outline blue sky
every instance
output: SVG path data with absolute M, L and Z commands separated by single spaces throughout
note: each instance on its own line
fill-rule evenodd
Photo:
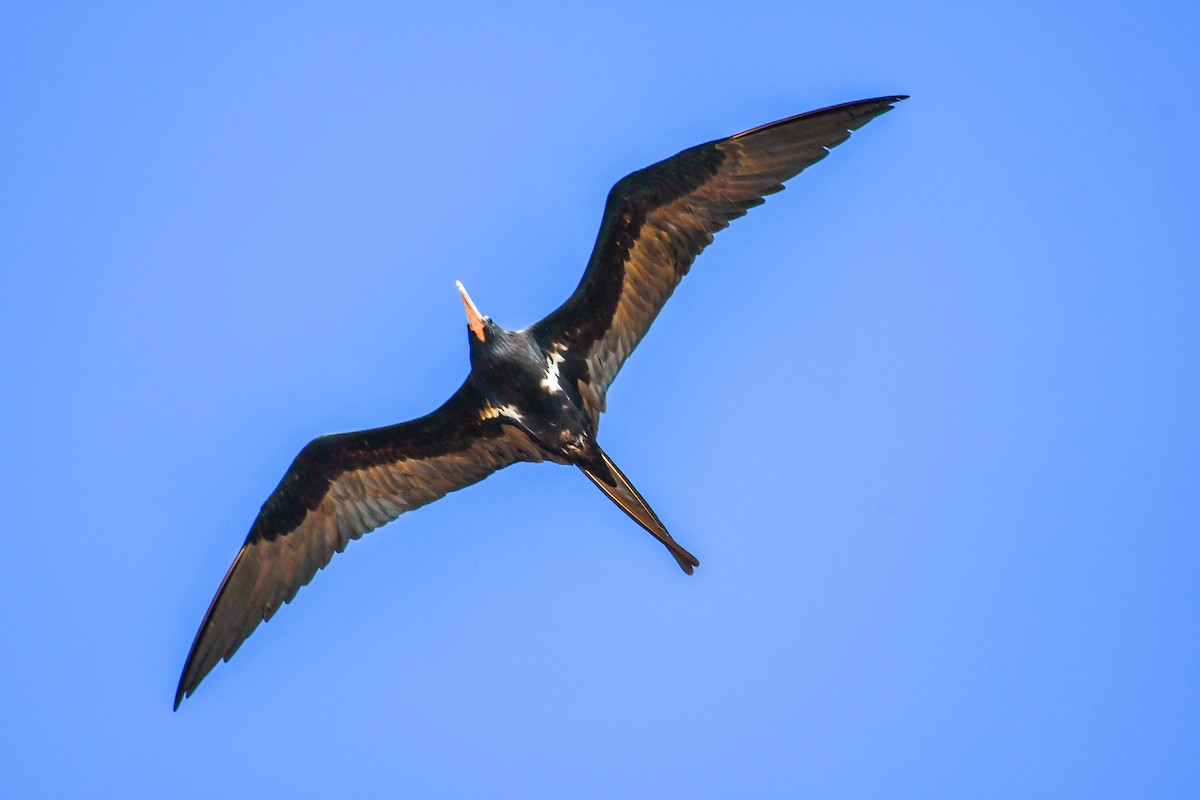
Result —
M 1200 356 L 1198 18 L 1193 3 L 1038 3 L 608 3 L 582 11 L 558 5 L 259 4 L 5 6 L 0 12 L 0 406 L 6 436 L 0 459 L 8 554 L 0 601 L 7 642 L 0 664 L 0 795 L 551 797 L 1193 797 L 1200 793 Z M 387 424 L 432 410 L 467 372 L 466 332 L 455 279 L 502 325 L 523 327 L 553 308 L 578 282 L 609 186 L 625 174 L 691 145 L 827 104 L 892 93 L 913 95 L 716 239 L 614 384 L 600 440 L 702 566 L 692 578 L 572 468 L 518 465 L 357 541 L 172 715 L 173 687 L 201 616 L 259 507 L 301 445 L 317 434 Z

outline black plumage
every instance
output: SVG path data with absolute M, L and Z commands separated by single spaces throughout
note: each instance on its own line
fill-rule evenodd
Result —
M 264 505 L 211 604 L 192 645 L 175 696 L 176 709 L 221 659 L 228 660 L 262 620 L 268 619 L 351 541 L 406 512 L 481 480 L 498 469 L 522 461 L 575 464 L 629 516 L 663 543 L 688 574 L 700 563 L 673 539 L 651 508 L 595 441 L 608 387 L 696 257 L 718 232 L 848 137 L 850 132 L 891 108 L 903 95 L 848 103 L 800 115 L 692 148 L 621 179 L 609 194 L 595 246 L 579 286 L 565 303 L 537 324 L 520 331 L 507 331 L 480 314 L 460 285 L 469 325 L 471 371 L 463 385 L 438 410 L 418 419 L 378 429 L 320 437 L 303 448 Z

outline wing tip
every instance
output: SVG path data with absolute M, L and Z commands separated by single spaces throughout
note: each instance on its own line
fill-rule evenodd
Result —
M 896 94 L 864 99 L 836 105 L 823 110 L 828 110 L 846 106 L 871 105 L 881 105 L 890 108 L 893 104 L 898 103 L 910 98 L 910 95 L 904 94 Z
M 910 95 L 904 94 L 899 95 L 894 95 L 877 98 L 872 101 L 863 101 L 866 102 L 878 102 L 882 107 L 879 113 L 885 113 L 893 109 L 896 104 L 901 102 L 910 98 Z
M 172 711 L 178 711 L 183 701 L 192 696 L 208 672 L 204 670 L 197 675 L 196 665 L 190 652 L 189 657 L 181 674 L 174 698 Z
M 910 98 L 909 94 L 900 94 L 876 97 L 842 103 L 806 112 L 758 126 L 729 137 L 734 140 L 799 121 L 829 114 L 846 113 L 855 123 L 847 126 L 849 130 L 855 130 L 876 117 L 893 109 L 895 104 Z
M 204 625 L 199 632 L 186 661 L 174 696 L 173 711 L 178 711 L 183 700 L 190 697 L 197 688 L 199 681 L 203 679 L 203 674 L 198 680 L 192 673 L 195 665 L 196 649 L 200 635 L 204 629 Z
M 884 96 L 846 103 L 831 107 L 824 111 L 832 111 L 844 108 L 853 118 L 866 117 L 868 121 L 873 118 L 893 110 L 896 104 L 910 98 L 910 95 L 896 95 Z

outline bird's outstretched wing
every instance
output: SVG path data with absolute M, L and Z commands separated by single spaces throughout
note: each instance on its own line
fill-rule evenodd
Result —
M 594 424 L 605 407 L 606 390 L 699 253 L 712 241 L 713 235 L 763 201 L 764 196 L 784 189 L 782 183 L 821 159 L 853 131 L 888 110 L 906 96 L 891 96 L 843 104 L 795 116 L 689 149 L 623 178 L 610 190 L 594 250 L 580 284 L 568 300 L 531 329 L 542 345 L 563 355 L 562 375 L 576 381 Z
M 185 664 L 175 698 L 176 709 L 221 659 L 228 660 L 262 620 L 267 620 L 340 551 L 353 540 L 406 512 L 485 478 L 494 471 L 519 461 L 542 461 L 541 452 L 524 433 L 503 423 L 473 386 L 465 383 L 442 407 L 425 417 L 384 428 L 320 437 L 304 447 L 261 510 L 206 613 Z

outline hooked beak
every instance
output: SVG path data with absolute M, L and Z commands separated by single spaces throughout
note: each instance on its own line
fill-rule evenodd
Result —
M 456 284 L 462 298 L 465 309 L 470 330 L 481 343 L 485 341 L 485 333 L 483 320 L 482 316 L 464 288 L 461 282 L 456 281 Z

